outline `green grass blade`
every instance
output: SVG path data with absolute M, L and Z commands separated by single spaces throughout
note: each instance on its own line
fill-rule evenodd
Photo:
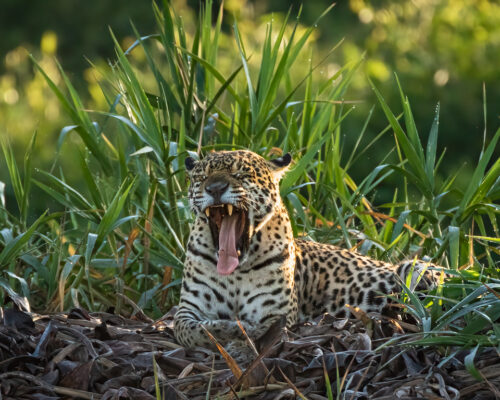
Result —
M 34 148 L 35 146 L 37 133 L 35 132 L 31 139 L 30 143 L 24 157 L 24 169 L 23 188 L 23 192 L 21 208 L 21 222 L 24 227 L 26 224 L 28 213 L 29 202 L 31 190 L 32 176 L 32 161 Z
M 381 94 L 372 82 L 370 81 L 373 90 L 385 114 L 393 129 L 398 142 L 408 160 L 408 162 L 412 169 L 414 174 L 418 179 L 419 184 L 417 186 L 427 198 L 432 198 L 432 193 L 429 187 L 425 183 L 427 176 L 425 170 L 423 159 L 410 141 L 396 118 L 385 101 Z
M 186 128 L 190 130 L 191 117 L 191 113 L 188 111 L 193 109 L 193 102 L 195 85 L 195 81 L 196 71 L 198 64 L 196 60 L 191 60 L 188 78 L 188 85 L 186 89 L 187 95 L 183 110 L 184 114 L 184 123 Z M 199 45 L 200 35 L 200 29 L 197 29 L 193 40 L 192 49 L 192 53 L 197 54 Z
M 391 238 L 391 243 L 395 241 L 398 236 L 402 233 L 403 229 L 405 223 L 407 218 L 411 212 L 411 210 L 406 210 L 402 212 L 401 213 L 395 225 L 394 224 L 393 232 Z
M 405 124 L 407 131 L 408 137 L 411 142 L 412 146 L 416 153 L 421 163 L 425 162 L 424 161 L 424 154 L 422 146 L 420 140 L 418 132 L 413 116 L 408 98 L 404 95 L 402 87 L 397 74 L 395 74 L 396 81 L 399 89 L 400 94 L 404 112 Z
M 271 109 L 272 104 L 276 97 L 279 86 L 287 71 L 288 65 L 288 59 L 292 48 L 297 26 L 297 24 L 295 24 L 294 28 L 275 71 L 272 65 L 268 67 L 270 81 L 261 86 L 261 88 L 265 88 L 262 102 L 259 110 L 261 114 L 257 117 L 258 121 L 259 121 L 267 116 L 262 113 L 267 114 L 267 110 Z M 263 65 L 267 60 L 263 56 Z M 278 46 L 277 42 L 274 46 Z
M 179 113 L 181 108 L 178 97 L 171 88 L 171 84 L 165 79 L 159 70 L 154 60 L 154 58 L 145 42 L 150 38 L 157 38 L 153 35 L 145 36 L 140 36 L 132 22 L 132 27 L 137 38 L 136 43 L 141 46 L 146 56 L 147 61 L 150 68 L 153 73 L 157 83 L 159 91 L 164 94 L 165 102 L 167 104 L 171 111 Z M 126 56 L 131 48 L 122 54 Z M 173 87 L 178 87 L 177 85 Z
M 1 144 L 8 170 L 10 179 L 13 187 L 14 193 L 18 207 L 20 213 L 23 207 L 24 190 L 19 171 L 15 158 L 14 153 L 10 145 L 2 141 Z
M 471 201 L 471 204 L 477 204 L 486 199 L 483 198 L 491 195 L 491 189 L 496 185 L 498 186 L 500 182 L 500 158 L 495 161 L 493 166 L 489 169 L 481 183 L 477 189 Z
M 475 345 L 477 346 L 464 358 L 464 362 L 465 366 L 468 371 L 475 379 L 479 381 L 483 381 L 483 379 L 480 373 L 474 363 L 474 359 L 479 348 L 479 345 Z
M 484 182 L 484 173 L 489 162 L 496 148 L 497 143 L 500 136 L 500 127 L 496 132 L 493 138 L 480 158 L 476 168 L 460 203 L 453 219 L 452 223 L 462 218 L 465 208 L 471 204 L 471 200 L 476 192 L 483 188 L 483 192 L 487 192 L 486 188 L 494 183 L 500 175 L 500 160 L 497 159 L 492 169 L 492 173 L 487 175 L 488 180 Z M 476 198 L 476 202 L 480 199 Z
M 57 64 L 66 86 L 68 88 L 73 104 L 71 104 L 63 93 L 51 79 L 32 56 L 30 57 L 36 68 L 42 75 L 52 91 L 56 96 L 66 112 L 76 125 L 75 129 L 81 138 L 106 172 L 110 173 L 110 165 L 108 159 L 102 150 L 97 138 L 97 133 L 94 125 L 88 117 L 87 113 L 83 111 L 84 108 L 78 95 L 67 76 L 59 64 Z
M 88 160 L 86 160 L 85 155 L 81 152 L 79 152 L 79 158 L 80 168 L 82 172 L 85 181 L 87 185 L 87 188 L 94 202 L 95 208 L 99 209 L 103 209 L 104 205 L 103 199 L 98 185 L 95 180 L 94 176 L 90 170 L 88 163 Z
M 21 252 L 24 247 L 29 241 L 36 232 L 37 234 L 37 229 L 41 222 L 45 219 L 46 213 L 43 213 L 31 226 L 31 227 L 24 232 L 20 234 L 7 244 L 0 253 L 0 267 L 8 264 L 15 258 L 21 256 Z
M 40 72 L 53 93 L 55 94 L 63 108 L 73 121 L 78 121 L 79 117 L 76 111 L 70 103 L 66 98 L 66 97 L 63 93 L 51 79 L 43 69 L 32 55 L 29 56 L 37 71 Z
M 431 128 L 428 139 L 426 153 L 425 167 L 428 181 L 431 183 L 431 189 L 434 190 L 435 182 L 435 169 L 437 146 L 437 141 L 439 124 L 439 120 L 440 104 L 438 103 L 436 107 L 435 116 Z
M 93 310 L 94 300 L 92 286 L 92 282 L 90 272 L 90 265 L 92 258 L 92 256 L 95 250 L 95 247 L 98 237 L 99 236 L 93 233 L 89 233 L 87 236 L 87 240 L 85 248 L 85 261 L 84 266 L 85 274 L 87 282 L 88 293 L 90 296 L 90 306 Z
M 256 124 L 257 120 L 256 119 L 259 114 L 259 110 L 256 95 L 251 78 L 249 66 L 247 62 L 247 57 L 244 50 L 242 39 L 238 29 L 237 23 L 235 21 L 233 28 L 235 33 L 235 37 L 239 52 L 242 61 L 243 67 L 245 74 L 250 104 L 251 118 L 251 130 L 252 134 L 255 133 Z
M 428 313 L 422 302 L 415 293 L 411 290 L 409 288 L 404 282 L 400 282 L 401 286 L 402 286 L 404 295 L 408 296 L 409 300 L 410 307 L 408 307 L 408 311 L 418 318 L 422 323 L 424 332 L 429 332 L 431 328 L 428 319 Z M 407 277 L 411 279 L 410 275 Z
M 86 207 L 80 208 L 74 203 L 70 197 L 60 193 L 52 188 L 52 187 L 44 184 L 36 180 L 33 180 L 33 184 L 34 183 L 56 201 L 67 209 L 77 213 L 82 216 L 86 219 L 94 219 L 97 221 L 95 214 L 92 214 L 93 210 L 91 210 Z
M 469 304 L 480 296 L 488 290 L 483 286 L 479 286 L 464 298 L 462 299 L 452 307 L 440 316 L 436 323 L 435 329 L 441 329 L 457 318 L 457 312 Z
M 126 100 L 131 103 L 129 108 L 135 110 L 134 116 L 137 120 L 140 115 L 138 123 L 141 127 L 142 138 L 147 138 L 147 143 L 154 148 L 156 154 L 160 161 L 164 159 L 165 144 L 163 138 L 163 133 L 159 125 L 154 111 L 141 84 L 138 79 L 133 69 L 122 50 L 115 36 L 111 32 L 118 58 L 119 65 L 122 70 L 123 77 L 122 81 L 127 89 L 127 95 Z M 109 115 L 116 117 L 116 115 Z
M 457 269 L 459 265 L 460 243 L 460 228 L 455 226 L 449 226 L 448 231 L 449 242 L 450 248 L 450 264 L 453 269 Z
M 479 314 L 474 316 L 468 321 L 466 326 L 459 333 L 465 334 L 469 334 L 473 335 L 485 329 L 489 326 L 494 325 L 496 320 L 497 322 L 500 317 L 500 302 L 496 302 L 486 307 L 483 314 Z M 483 304 L 478 304 L 481 306 Z
M 319 151 L 324 144 L 330 137 L 331 133 L 327 131 L 315 144 L 310 147 L 297 163 L 293 169 L 286 174 L 281 183 L 281 193 L 283 197 L 287 195 L 291 187 L 296 184 L 296 182 L 301 175 L 310 167 L 312 159 L 316 156 Z M 349 115 L 350 111 L 346 112 L 337 123 L 338 125 Z
M 82 194 L 62 180 L 49 173 L 44 171 L 39 171 L 48 181 L 50 187 L 62 194 L 68 195 L 76 207 L 82 209 L 87 210 L 91 210 L 95 207 L 87 200 L 87 196 Z
M 134 178 L 130 183 L 126 179 L 122 184 L 120 188 L 107 208 L 105 213 L 96 231 L 97 235 L 96 243 L 98 247 L 108 234 L 113 231 L 116 222 L 120 214 L 123 210 L 123 207 L 128 196 L 128 195 L 135 183 L 136 179 Z
M 232 81 L 231 77 L 226 80 L 223 75 L 215 66 L 211 64 L 206 60 L 191 52 L 183 48 L 179 48 L 180 50 L 188 55 L 199 63 L 203 65 L 217 81 L 223 85 L 227 83 L 228 81 Z M 237 102 L 237 103 L 242 104 L 243 100 L 237 92 L 232 86 L 228 84 L 227 86 L 227 90 Z M 239 66 L 235 70 L 231 75 L 231 76 L 235 75 L 243 68 L 243 64 Z
M 58 288 L 59 308 L 62 312 L 65 308 L 65 303 L 64 305 L 66 283 L 68 278 L 72 272 L 74 268 L 79 261 L 82 255 L 75 255 L 68 257 L 59 277 L 58 282 Z
M 30 300 L 30 292 L 27 281 L 23 278 L 10 271 L 5 271 L 6 274 L 12 279 L 17 281 L 21 287 L 21 291 L 22 295 L 28 299 L 28 303 Z

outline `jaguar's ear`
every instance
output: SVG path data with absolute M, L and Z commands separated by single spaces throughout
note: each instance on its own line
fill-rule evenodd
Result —
M 270 160 L 277 168 L 282 168 L 287 167 L 290 163 L 292 159 L 290 153 L 286 153 L 286 154 L 279 158 L 274 159 Z
M 285 173 L 287 171 L 292 159 L 290 153 L 287 153 L 281 157 L 274 159 L 270 160 L 270 166 L 273 173 L 278 179 L 282 179 L 281 178 Z
M 187 157 L 185 160 L 185 166 L 187 171 L 191 171 L 194 167 L 196 162 L 192 157 Z

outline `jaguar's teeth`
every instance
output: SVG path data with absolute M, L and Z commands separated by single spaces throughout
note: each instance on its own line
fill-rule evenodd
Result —
M 232 216 L 233 210 L 233 205 L 231 204 L 227 204 L 227 209 L 229 216 Z
M 207 217 L 210 217 L 210 210 L 208 206 L 205 210 L 205 213 Z

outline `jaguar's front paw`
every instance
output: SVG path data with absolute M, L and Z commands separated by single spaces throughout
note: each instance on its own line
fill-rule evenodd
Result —
M 286 316 L 282 315 L 270 319 L 266 325 L 256 325 L 250 328 L 247 332 L 251 339 L 255 342 L 259 341 L 265 337 L 274 338 L 286 325 Z
M 244 367 L 248 365 L 252 362 L 255 357 L 255 355 L 251 349 L 245 341 L 239 340 L 234 340 L 229 342 L 224 346 L 226 350 L 233 359 L 237 362 L 240 367 Z

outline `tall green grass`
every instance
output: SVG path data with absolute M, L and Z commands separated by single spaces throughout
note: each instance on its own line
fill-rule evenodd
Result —
M 412 296 L 409 306 L 429 331 L 463 330 L 452 316 L 471 318 L 480 329 L 463 332 L 471 335 L 491 329 L 498 318 L 498 257 L 500 178 L 500 161 L 496 157 L 500 130 L 487 136 L 469 187 L 458 188 L 454 175 L 441 180 L 437 178 L 447 156 L 438 148 L 439 105 L 436 110 L 426 144 L 417 130 L 409 102 L 397 80 L 396 85 L 401 94 L 401 111 L 393 112 L 373 84 L 380 106 L 372 109 L 352 148 L 343 146 L 343 121 L 354 111 L 356 100 L 349 97 L 349 86 L 364 60 L 350 62 L 328 77 L 318 73 L 324 62 L 335 57 L 336 44 L 323 60 L 311 56 L 310 40 L 314 27 L 304 28 L 288 14 L 279 28 L 270 21 L 261 47 L 250 52 L 236 22 L 231 33 L 222 32 L 223 10 L 212 16 L 213 3 L 207 0 L 196 25 L 187 28 L 166 1 L 153 7 L 157 23 L 155 32 L 140 33 L 135 30 L 136 42 L 125 51 L 112 33 L 117 57 L 106 69 L 97 71 L 106 77 L 101 87 L 108 104 L 107 109 L 87 110 L 80 95 L 62 69 L 63 85 L 57 86 L 34 59 L 34 64 L 62 104 L 71 124 L 60 131 L 58 152 L 72 152 L 82 181 L 69 181 L 56 160 L 51 171 L 33 171 L 33 144 L 29 144 L 22 169 L 18 166 L 8 142 L 2 146 L 17 206 L 0 207 L 0 286 L 26 296 L 37 310 L 65 310 L 77 304 L 92 310 L 113 306 L 123 310 L 121 293 L 157 317 L 176 302 L 190 218 L 186 197 L 187 182 L 183 166 L 186 155 L 200 156 L 214 149 L 248 148 L 265 156 L 290 151 L 296 161 L 280 187 L 296 234 L 342 245 L 390 262 L 424 255 L 455 272 L 457 278 L 440 292 L 434 303 L 445 307 L 422 305 Z M 30 215 L 30 200 L 37 189 L 45 192 L 58 204 L 42 216 Z M 365 136 L 373 112 L 384 112 L 389 124 L 375 138 Z M 374 204 L 375 193 L 389 178 L 398 184 L 389 203 Z M 359 182 L 351 174 L 360 162 L 373 162 L 373 171 Z M 138 51 L 144 55 L 147 69 L 138 69 L 130 55 Z M 379 138 L 393 136 L 393 149 L 380 146 Z M 155 85 L 147 90 L 141 79 L 146 75 Z M 230 54 L 221 48 L 221 40 L 232 45 Z M 377 161 L 366 154 L 387 154 Z M 465 284 L 460 277 L 464 274 L 471 280 Z

